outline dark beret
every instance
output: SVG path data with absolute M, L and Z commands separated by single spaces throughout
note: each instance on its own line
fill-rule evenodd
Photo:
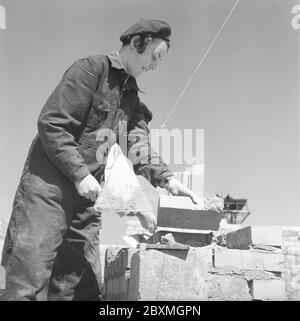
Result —
M 123 42 L 127 39 L 130 39 L 135 35 L 151 34 L 155 37 L 167 40 L 170 40 L 171 30 L 171 28 L 169 24 L 163 21 L 158 20 L 154 19 L 142 19 L 133 25 L 123 33 L 120 37 L 121 42 Z

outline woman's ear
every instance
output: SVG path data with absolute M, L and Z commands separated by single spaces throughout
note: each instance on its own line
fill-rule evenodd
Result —
M 136 35 L 132 37 L 130 41 L 130 44 L 131 48 L 135 48 L 135 49 L 137 48 L 141 38 L 139 35 Z

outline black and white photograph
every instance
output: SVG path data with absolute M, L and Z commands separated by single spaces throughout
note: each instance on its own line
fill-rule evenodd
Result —
M 5 301 L 98 301 L 97 316 L 102 317 L 201 316 L 200 306 L 208 301 L 219 302 L 246 301 L 300 301 L 300 0 L 0 0 L 0 151 L 0 302 L 5 308 Z M 128 302 L 144 302 L 141 309 L 128 306 Z

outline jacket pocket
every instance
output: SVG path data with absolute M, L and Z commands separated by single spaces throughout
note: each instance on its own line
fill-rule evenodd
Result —
M 85 162 L 88 166 L 91 173 L 92 173 L 97 169 L 98 169 L 100 165 L 97 161 L 96 157 L 97 147 L 97 143 L 93 134 L 87 135 L 89 134 L 83 134 L 80 139 L 78 143 L 78 149 Z
M 89 113 L 86 125 L 89 129 L 96 129 L 100 127 L 107 119 L 110 111 L 111 110 L 109 102 L 102 98 L 99 94 L 95 93 L 93 97 L 92 105 Z
M 79 152 L 82 156 L 87 164 L 90 168 L 90 170 L 95 170 L 98 165 L 105 164 L 107 159 L 108 154 L 111 147 L 116 141 L 114 133 L 109 129 L 100 129 L 97 136 L 97 133 L 83 133 L 78 143 Z

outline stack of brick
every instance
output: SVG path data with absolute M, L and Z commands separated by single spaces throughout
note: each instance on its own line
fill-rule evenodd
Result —
M 285 285 L 281 277 L 284 267 L 284 257 L 282 253 L 282 231 L 287 230 L 293 230 L 300 231 L 300 227 L 292 226 L 247 226 L 236 230 L 219 233 L 217 240 L 219 245 L 223 247 L 216 254 L 216 265 L 223 268 L 230 265 L 248 271 L 247 277 L 251 295 L 256 300 L 286 300 Z M 249 275 L 255 275 L 255 278 L 249 278 Z
M 217 246 L 213 257 L 215 270 L 220 274 L 226 275 L 226 278 L 223 278 L 225 283 L 229 275 L 231 276 L 238 277 L 246 281 L 249 288 L 249 292 L 253 300 L 285 300 L 284 283 L 280 278 L 284 263 L 283 255 L 281 250 L 272 251 L 261 249 L 251 249 L 247 250 L 231 249 L 224 248 Z M 264 286 L 265 286 L 263 293 L 261 293 Z
M 105 299 L 110 300 L 207 300 L 207 286 L 205 278 L 207 271 L 207 267 L 211 262 L 211 249 L 194 248 L 187 252 L 180 250 L 165 250 L 161 251 L 153 250 L 141 250 L 133 248 L 122 249 L 112 248 L 107 249 L 105 272 Z
M 216 245 L 195 248 L 191 247 L 188 252 L 180 250 L 146 250 L 131 248 L 108 248 L 105 265 L 105 299 L 110 300 L 206 300 L 212 301 L 223 300 L 285 300 L 284 285 L 280 277 L 283 266 L 282 253 L 272 253 L 262 250 L 243 250 L 225 249 Z
M 286 300 L 284 285 L 281 275 L 284 267 L 284 259 L 281 248 L 282 240 L 282 231 L 287 227 L 261 227 L 253 226 L 237 228 L 219 227 L 222 216 L 222 207 L 221 200 L 215 197 L 202 199 L 202 205 L 197 207 L 187 198 L 161 195 L 157 218 L 159 229 L 148 241 L 153 244 L 166 242 L 164 246 L 152 247 L 142 246 L 138 249 L 134 248 L 116 248 L 107 250 L 105 262 L 105 299 L 110 300 L 226 300 Z M 172 249 L 167 247 L 169 241 L 175 244 L 182 243 L 190 245 L 182 248 Z

